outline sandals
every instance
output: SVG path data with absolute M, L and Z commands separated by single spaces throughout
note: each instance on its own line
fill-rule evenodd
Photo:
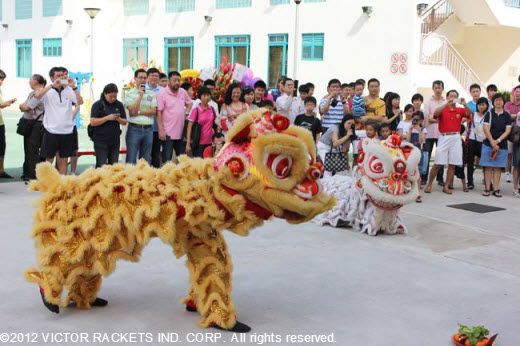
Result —
M 489 190 L 485 190 L 482 194 L 482 196 L 487 197 L 489 197 L 491 193 L 491 191 Z
M 469 188 L 468 187 L 464 187 L 463 190 L 463 192 L 469 192 Z
M 416 201 L 416 203 L 422 203 L 422 199 L 421 196 L 417 196 Z
M 502 196 L 501 192 L 500 194 L 500 189 L 496 189 L 498 190 L 493 191 L 493 193 L 492 193 L 494 197 L 501 198 Z

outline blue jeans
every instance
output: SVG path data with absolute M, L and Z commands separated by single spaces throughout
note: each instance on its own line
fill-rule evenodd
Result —
M 174 140 L 168 139 L 164 141 L 161 141 L 162 149 L 162 163 L 164 164 L 172 160 L 173 152 L 174 150 L 175 152 L 177 157 L 185 153 L 185 144 L 182 139 Z
M 135 164 L 137 162 L 137 158 L 139 155 L 139 159 L 144 158 L 151 165 L 151 155 L 153 139 L 153 131 L 152 127 L 146 128 L 140 128 L 129 124 L 128 129 L 126 135 L 126 147 L 127 145 L 126 163 L 131 163 Z

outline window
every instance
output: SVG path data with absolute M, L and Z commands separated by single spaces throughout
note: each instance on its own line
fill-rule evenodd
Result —
M 46 38 L 48 39 L 43 39 L 43 56 L 46 57 L 61 57 L 62 55 L 62 39 L 60 38 Z
M 216 47 L 215 52 L 216 56 L 215 58 L 216 66 L 218 67 L 223 56 L 227 56 L 229 61 L 231 64 L 238 63 L 243 64 L 241 65 L 249 66 L 249 59 L 250 39 L 250 35 L 240 35 L 236 36 L 215 36 Z
M 175 37 L 171 38 L 165 38 L 165 68 L 167 72 L 173 70 L 180 71 L 186 69 L 191 69 L 193 65 L 193 37 Z
M 251 7 L 252 0 L 216 0 L 216 9 L 234 8 Z
M 508 6 L 513 7 L 520 8 L 520 0 L 505 0 L 505 5 Z
M 273 5 L 289 4 L 290 2 L 290 0 L 270 0 L 270 4 Z
M 15 19 L 28 19 L 32 18 L 32 0 L 15 0 Z
M 194 11 L 195 9 L 195 0 L 165 0 L 165 5 L 167 14 L 168 13 L 180 12 L 189 11 Z
M 138 64 L 146 64 L 148 60 L 148 38 L 130 38 L 123 40 L 123 66 Z
M 2 5 L 2 0 L 0 0 L 0 22 L 2 19 L 2 7 L 3 3 Z
M 43 16 L 45 17 L 49 17 L 58 16 L 62 15 L 62 0 L 43 0 Z
M 268 87 L 276 87 L 277 80 L 281 75 L 286 75 L 287 67 L 287 60 L 288 38 L 288 34 L 273 34 L 269 35 L 268 64 Z
M 17 77 L 26 78 L 30 78 L 32 74 L 32 39 L 20 39 L 16 41 L 16 57 L 17 61 L 16 68 L 16 73 Z
M 324 48 L 324 33 L 314 33 L 312 34 L 303 34 L 302 37 L 303 38 L 302 43 L 302 60 L 323 60 Z
M 149 10 L 149 1 L 147 0 L 123 0 L 124 11 L 124 15 L 126 16 L 141 15 L 147 15 Z

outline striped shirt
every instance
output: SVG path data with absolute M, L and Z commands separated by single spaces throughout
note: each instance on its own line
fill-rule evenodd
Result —
M 337 101 L 337 105 L 334 107 L 330 105 L 328 112 L 322 115 L 322 127 L 327 128 L 333 125 L 336 125 L 340 123 L 344 115 L 343 109 L 343 105 L 340 98 L 338 96 Z M 320 109 L 325 105 L 327 101 L 327 97 L 324 97 L 320 102 Z

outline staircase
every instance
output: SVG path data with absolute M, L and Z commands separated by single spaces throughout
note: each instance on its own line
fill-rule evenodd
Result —
M 431 65 L 444 66 L 462 86 L 467 91 L 472 83 L 477 83 L 482 86 L 484 84 L 463 58 L 453 46 L 446 37 L 434 33 L 450 16 L 454 15 L 453 9 L 448 0 L 440 0 L 431 7 L 424 13 L 421 28 L 420 63 L 426 65 Z
M 433 32 L 449 18 L 454 12 L 452 7 L 448 0 L 440 0 L 432 6 L 423 14 L 423 18 L 421 26 L 421 31 L 422 35 L 427 35 Z

